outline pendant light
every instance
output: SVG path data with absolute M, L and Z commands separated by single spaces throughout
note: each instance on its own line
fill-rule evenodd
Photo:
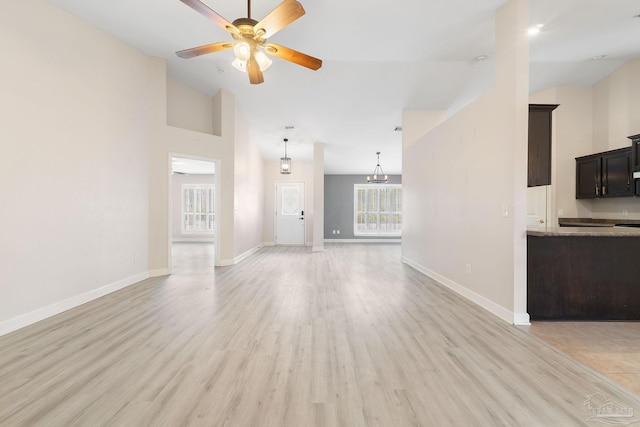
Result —
M 382 167 L 380 165 L 379 157 L 381 152 L 377 152 L 377 164 L 375 168 L 373 173 L 373 177 L 369 176 L 367 176 L 367 181 L 370 183 L 387 183 L 388 180 L 388 176 L 384 174 Z
M 284 156 L 280 160 L 280 173 L 283 174 L 291 174 L 291 158 L 287 157 L 287 148 L 286 150 L 288 139 L 284 137 L 285 148 L 284 152 Z

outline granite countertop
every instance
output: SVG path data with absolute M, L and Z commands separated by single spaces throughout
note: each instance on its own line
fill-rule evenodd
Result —
M 628 227 L 598 226 L 600 227 L 568 227 L 563 227 L 531 228 L 527 229 L 527 236 L 547 237 L 558 236 L 578 236 L 601 237 L 640 237 L 640 228 Z
M 614 219 L 592 218 L 558 218 L 559 226 L 591 227 L 609 227 L 620 224 L 625 224 L 640 225 L 640 220 L 626 218 Z

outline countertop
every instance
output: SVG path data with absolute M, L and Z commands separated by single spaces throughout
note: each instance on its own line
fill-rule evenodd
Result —
M 598 227 L 563 227 L 531 228 L 527 229 L 527 235 L 530 236 L 544 237 L 561 236 L 578 236 L 601 237 L 640 237 L 640 228 L 626 227 L 615 227 L 611 226 L 607 227 L 600 226 Z

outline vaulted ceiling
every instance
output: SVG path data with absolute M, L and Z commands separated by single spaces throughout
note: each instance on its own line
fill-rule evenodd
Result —
M 49 0 L 54 4 L 151 55 L 166 59 L 169 76 L 210 96 L 223 89 L 235 95 L 250 124 L 251 132 L 266 159 L 275 160 L 282 156 L 283 138 L 289 138 L 288 153 L 294 159 L 312 159 L 313 142 L 325 143 L 325 173 L 370 173 L 375 165 L 375 151 L 382 151 L 381 163 L 387 173 L 401 173 L 401 132 L 395 131 L 405 109 L 441 109 L 454 111 L 493 84 L 494 14 L 505 0 L 396 0 L 392 2 L 377 0 L 300 0 L 307 13 L 268 40 L 323 59 L 322 69 L 314 71 L 275 58 L 272 67 L 265 72 L 263 85 L 250 85 L 247 76 L 232 67 L 233 54 L 231 50 L 185 60 L 176 56 L 175 51 L 215 42 L 232 40 L 228 33 L 178 0 Z M 640 57 L 640 5 L 637 0 L 530 0 L 530 25 L 544 25 L 539 34 L 530 38 L 530 93 L 557 85 L 592 85 L 628 60 Z M 202 0 L 205 4 L 230 21 L 247 15 L 247 3 L 236 0 Z M 252 0 L 252 18 L 259 20 L 278 5 L 279 0 Z

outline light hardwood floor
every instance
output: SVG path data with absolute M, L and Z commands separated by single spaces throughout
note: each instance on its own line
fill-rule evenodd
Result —
M 594 413 L 584 404 L 587 396 L 598 392 L 626 408 L 640 410 L 639 399 L 522 330 L 508 324 L 445 289 L 399 261 L 400 246 L 388 244 L 327 244 L 325 253 L 298 247 L 269 247 L 236 265 L 213 270 L 207 262 L 190 264 L 188 253 L 177 257 L 176 273 L 171 276 L 151 279 L 0 338 L 0 426 L 487 426 L 573 426 L 602 424 L 587 420 Z

